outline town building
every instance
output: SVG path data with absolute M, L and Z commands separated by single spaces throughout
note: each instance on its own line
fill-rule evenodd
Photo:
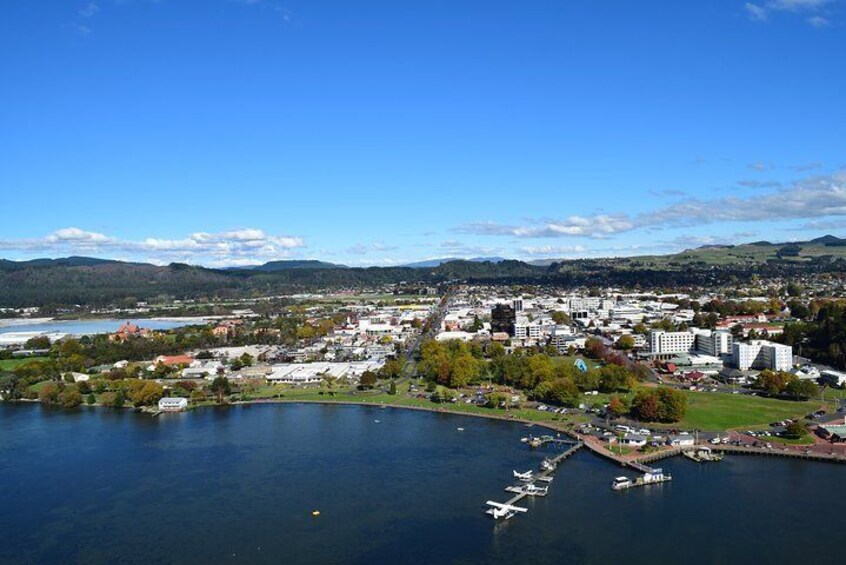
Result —
M 791 346 L 784 345 L 762 340 L 754 340 L 747 343 L 734 343 L 732 359 L 734 366 L 743 371 L 750 369 L 769 369 L 779 371 L 788 371 L 792 368 L 793 355 Z
M 491 315 L 491 333 L 502 332 L 506 333 L 510 336 L 514 336 L 516 318 L 516 314 L 512 306 L 505 304 L 496 304 L 492 310 Z
M 183 397 L 164 397 L 159 400 L 158 404 L 158 408 L 160 411 L 171 412 L 176 412 L 184 410 L 188 408 L 188 399 Z

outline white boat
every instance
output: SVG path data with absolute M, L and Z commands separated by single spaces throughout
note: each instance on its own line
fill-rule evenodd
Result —
M 620 490 L 630 488 L 633 484 L 630 478 L 624 476 L 620 476 L 615 478 L 612 482 L 612 489 L 616 490 Z
M 462 432 L 466 430 L 462 427 L 458 427 L 457 430 L 457 431 Z
M 551 471 L 556 469 L 556 464 L 552 462 L 552 461 L 548 459 L 544 459 L 541 464 L 540 467 L 542 471 Z

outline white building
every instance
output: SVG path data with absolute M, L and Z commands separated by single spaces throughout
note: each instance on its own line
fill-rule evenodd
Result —
M 688 331 L 682 332 L 670 332 L 659 330 L 652 330 L 649 335 L 650 350 L 653 355 L 667 355 L 690 352 L 695 349 L 696 334 Z
M 792 366 L 793 355 L 791 346 L 784 345 L 762 340 L 754 340 L 747 343 L 733 343 L 733 363 L 739 370 L 758 369 L 768 369 L 780 371 L 788 371 Z
M 650 351 L 654 356 L 669 355 L 699 351 L 707 355 L 716 357 L 731 354 L 733 339 L 729 332 L 708 330 L 692 328 L 683 332 L 668 332 L 660 330 L 654 330 L 650 332 L 649 337 Z
M 183 397 L 164 397 L 159 400 L 158 405 L 158 409 L 161 411 L 175 412 L 187 409 L 188 405 L 188 399 Z

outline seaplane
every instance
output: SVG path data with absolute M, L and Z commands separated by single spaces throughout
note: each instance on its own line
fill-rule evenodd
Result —
M 509 519 L 518 513 L 525 513 L 529 510 L 527 508 L 510 505 L 489 500 L 485 503 L 491 507 L 487 509 L 486 513 L 496 520 L 503 519 L 507 520 Z
M 529 481 L 533 480 L 533 475 L 532 471 L 520 472 L 513 470 L 513 477 L 521 481 Z
M 548 493 L 548 486 L 539 487 L 534 484 L 522 484 L 524 485 L 511 486 L 505 487 L 505 491 L 517 494 L 523 494 L 529 496 L 546 496 Z

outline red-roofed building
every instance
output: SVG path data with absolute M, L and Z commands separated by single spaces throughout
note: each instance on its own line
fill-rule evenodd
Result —
M 163 355 L 155 358 L 154 365 L 177 366 L 183 365 L 187 366 L 191 365 L 194 361 L 193 357 L 187 355 L 165 356 Z
M 127 321 L 119 327 L 117 331 L 109 336 L 109 340 L 124 342 L 131 338 L 138 337 L 145 337 L 149 334 L 149 330 L 138 326 Z

